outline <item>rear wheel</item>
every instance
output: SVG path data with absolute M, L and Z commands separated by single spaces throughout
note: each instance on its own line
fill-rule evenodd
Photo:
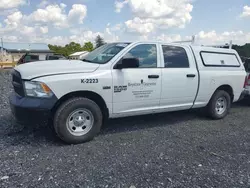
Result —
M 102 113 L 98 105 L 93 101 L 89 99 L 79 97 L 81 98 L 74 98 L 70 99 L 61 105 L 56 112 L 54 118 L 54 127 L 57 134 L 61 139 L 67 143 L 72 144 L 82 143 L 93 139 L 95 135 L 99 132 L 101 127 L 103 118 Z
M 207 107 L 207 110 L 210 117 L 214 119 L 221 119 L 225 117 L 228 113 L 231 107 L 231 100 L 230 96 L 227 92 L 222 90 L 219 90 L 215 92 L 210 101 Z

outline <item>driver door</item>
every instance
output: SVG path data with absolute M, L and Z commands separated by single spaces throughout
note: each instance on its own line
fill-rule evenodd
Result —
M 157 67 L 159 67 L 159 57 L 158 52 L 157 45 L 152 43 L 146 44 L 139 44 L 133 47 L 124 55 L 122 59 L 131 58 L 137 58 L 139 61 L 139 67 L 133 68 L 112 69 L 113 83 L 113 113 L 116 114 L 122 113 L 122 115 L 134 115 L 138 114 L 149 113 L 154 110 L 159 108 L 161 88 L 161 69 Z

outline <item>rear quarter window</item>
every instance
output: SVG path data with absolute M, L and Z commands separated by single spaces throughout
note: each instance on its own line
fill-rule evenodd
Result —
M 225 67 L 240 67 L 240 63 L 236 55 L 232 53 L 228 53 L 206 52 L 202 51 L 200 53 L 204 66 L 208 66 Z

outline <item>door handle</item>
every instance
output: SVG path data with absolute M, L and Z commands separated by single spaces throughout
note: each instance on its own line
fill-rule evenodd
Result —
M 148 78 L 159 78 L 159 75 L 148 75 Z
M 193 74 L 187 74 L 186 76 L 189 78 L 195 77 L 197 75 Z

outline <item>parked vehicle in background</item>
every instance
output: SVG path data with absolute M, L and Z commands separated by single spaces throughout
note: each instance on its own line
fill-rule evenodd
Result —
M 243 93 L 244 98 L 246 99 L 249 104 L 250 104 L 250 58 L 248 59 L 246 59 L 244 65 L 247 75 L 245 82 L 244 88 L 245 88 L 244 92 Z
M 10 103 L 12 111 L 18 121 L 30 123 L 34 121 L 42 121 L 52 118 L 55 131 L 61 139 L 68 143 L 81 143 L 92 139 L 100 130 L 104 119 L 182 110 L 205 107 L 209 116 L 213 119 L 222 119 L 228 114 L 232 102 L 238 101 L 242 92 L 246 74 L 244 67 L 238 54 L 235 50 L 173 43 L 149 42 L 135 42 L 133 43 L 115 43 L 107 44 L 91 52 L 82 60 L 66 60 L 39 62 L 17 66 L 13 74 L 13 84 L 15 93 L 10 96 Z
M 52 54 L 54 55 L 47 55 L 45 60 L 63 60 L 68 59 L 62 55 L 56 54 Z
M 41 55 L 29 53 L 24 54 L 22 57 L 21 57 L 17 63 L 17 65 L 24 64 L 24 63 L 28 63 L 36 61 L 54 60 L 66 59 L 63 55 L 51 54 L 45 55 Z
M 70 55 L 69 54 L 69 59 L 76 60 L 81 60 L 90 52 L 86 51 L 82 51 L 80 52 L 76 52 Z

